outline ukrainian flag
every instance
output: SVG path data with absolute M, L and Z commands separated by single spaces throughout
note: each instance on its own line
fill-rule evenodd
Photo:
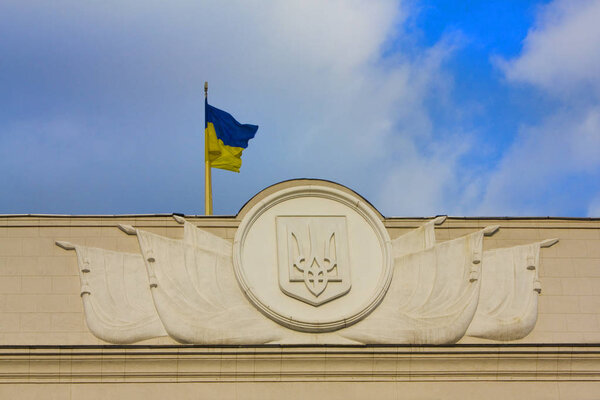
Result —
M 248 141 L 254 137 L 259 126 L 247 124 L 241 124 L 235 120 L 233 116 L 226 112 L 209 105 L 205 98 L 205 134 L 207 139 L 208 153 L 208 158 L 211 167 L 223 169 L 236 172 L 240 172 L 242 151 L 248 146 Z

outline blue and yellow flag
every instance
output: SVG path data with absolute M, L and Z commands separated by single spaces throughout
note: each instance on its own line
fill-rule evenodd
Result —
M 241 124 L 235 120 L 233 116 L 226 112 L 211 106 L 205 99 L 205 133 L 207 138 L 208 148 L 208 157 L 211 167 L 223 169 L 236 172 L 239 172 L 242 163 L 241 158 L 243 149 L 247 148 L 249 140 L 253 138 L 257 132 L 258 126 L 247 124 Z

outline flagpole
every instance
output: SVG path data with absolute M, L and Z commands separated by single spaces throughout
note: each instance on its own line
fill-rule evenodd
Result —
M 212 215 L 212 196 L 211 173 L 211 166 L 209 158 L 209 146 L 208 133 L 206 129 L 205 129 L 205 215 Z M 205 101 L 207 101 L 208 83 L 205 81 L 204 87 Z M 205 128 L 206 128 L 206 114 L 205 116 Z

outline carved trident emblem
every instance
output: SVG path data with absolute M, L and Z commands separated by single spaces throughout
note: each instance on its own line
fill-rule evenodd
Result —
M 303 253 L 304 248 L 301 240 L 297 234 L 291 231 L 291 234 L 297 244 L 298 256 L 293 264 L 294 268 L 303 273 L 303 279 L 306 286 L 311 293 L 318 297 L 326 288 L 330 280 L 335 281 L 339 281 L 337 273 L 331 274 L 333 270 L 337 267 L 337 263 L 335 259 L 335 232 L 332 232 L 328 239 L 324 242 L 324 252 L 322 257 L 314 253 L 317 251 L 317 245 L 311 236 L 310 227 L 308 227 L 308 233 L 310 244 L 309 252 L 310 256 L 307 258 Z
M 316 307 L 342 296 L 351 290 L 348 236 L 345 216 L 277 216 L 278 272 L 279 287 L 287 295 Z

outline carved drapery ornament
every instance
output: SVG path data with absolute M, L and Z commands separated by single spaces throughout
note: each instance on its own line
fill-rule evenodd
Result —
M 537 321 L 537 298 L 541 290 L 538 277 L 540 248 L 556 244 L 556 239 L 506 248 L 483 251 L 483 240 L 499 228 L 492 226 L 452 240 L 436 242 L 434 225 L 443 223 L 445 218 L 439 217 L 391 241 L 381 221 L 358 197 L 327 187 L 300 186 L 275 193 L 258 204 L 244 217 L 233 243 L 198 228 L 181 217 L 174 218 L 184 226 L 184 239 L 176 240 L 127 226 L 120 226 L 125 233 L 137 235 L 141 254 L 123 253 L 63 242 L 55 243 L 66 250 L 76 250 L 81 282 L 81 295 L 88 327 L 95 336 L 107 342 L 124 344 L 166 335 L 181 343 L 212 344 L 306 343 L 339 343 L 442 344 L 455 343 L 465 335 L 496 340 L 517 340 L 530 333 Z

